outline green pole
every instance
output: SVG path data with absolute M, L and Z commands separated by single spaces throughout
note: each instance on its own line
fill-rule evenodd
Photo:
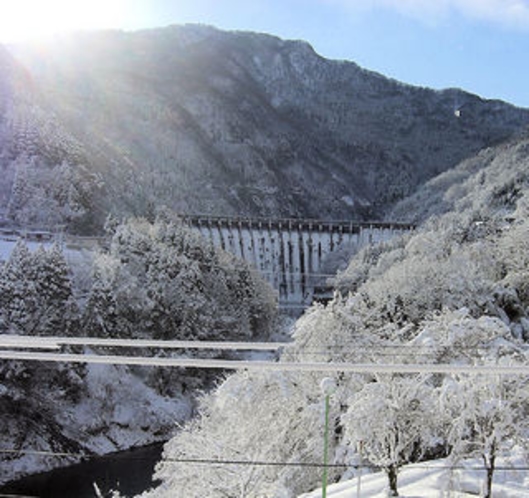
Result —
M 326 498 L 327 494 L 327 476 L 328 454 L 328 440 L 329 418 L 330 398 L 330 394 L 325 395 L 325 417 L 324 440 L 324 460 L 323 464 L 324 466 L 323 470 L 322 485 L 322 498 Z

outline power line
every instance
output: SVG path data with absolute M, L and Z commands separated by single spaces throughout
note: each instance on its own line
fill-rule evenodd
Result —
M 230 341 L 161 340 L 147 339 L 130 339 L 87 337 L 41 336 L 14 335 L 6 334 L 0 336 L 0 348 L 50 349 L 57 350 L 64 346 L 86 346 L 116 348 L 137 348 L 219 350 L 266 351 L 279 351 L 290 346 L 296 346 L 295 342 L 252 342 Z M 442 353 L 448 346 L 417 345 L 409 344 L 371 344 L 367 346 L 369 355 L 393 357 L 420 356 L 429 356 Z M 358 349 L 346 349 L 341 345 L 331 345 L 317 349 L 304 348 L 298 345 L 295 350 L 287 350 L 288 357 L 302 357 L 306 355 L 324 356 L 329 355 L 363 355 Z M 485 347 L 475 346 L 471 347 L 464 347 L 450 348 L 450 352 L 470 352 L 477 353 L 490 350 Z
M 436 358 L 435 353 L 389 353 L 379 352 L 375 353 L 371 352 L 362 354 L 344 351 L 343 355 L 338 356 L 338 360 L 340 358 L 355 356 L 357 360 L 362 359 L 367 359 L 375 357 L 377 358 L 419 358 L 434 359 Z M 312 356 L 316 357 L 327 358 L 332 361 L 336 358 L 338 354 L 330 355 L 326 352 L 307 352 L 303 351 L 298 353 L 286 353 L 285 357 L 289 359 L 295 359 L 303 361 L 304 358 Z
M 103 364 L 148 366 L 235 370 L 260 370 L 310 372 L 384 373 L 416 374 L 431 373 L 445 374 L 502 375 L 529 375 L 529 365 L 469 365 L 435 364 L 360 364 L 341 362 L 330 363 L 304 362 L 282 362 L 214 359 L 180 358 L 162 358 L 158 357 L 97 355 L 16 351 L 6 350 L 0 352 L 0 359 L 13 360 L 30 360 L 55 362 Z
M 40 337 L 17 335 L 0 335 L 0 348 L 10 347 L 34 349 L 60 349 L 61 346 L 73 345 L 111 347 L 144 348 L 179 349 L 236 350 L 265 351 L 274 351 L 278 350 L 286 345 L 286 343 L 258 342 L 197 341 L 134 339 L 97 338 L 87 337 Z
M 324 468 L 324 464 L 317 462 L 300 462 L 278 461 L 251 460 L 229 459 L 199 458 L 171 457 L 166 457 L 161 460 L 161 463 L 188 464 L 193 464 L 217 466 L 220 465 L 257 466 L 286 467 Z M 451 464 L 447 465 L 439 464 L 430 464 L 425 462 L 408 464 L 403 469 L 448 470 L 466 470 L 470 471 L 483 470 L 488 470 L 484 465 L 461 464 Z M 43 456 L 62 458 L 66 457 L 75 458 L 88 458 L 98 455 L 93 455 L 37 450 L 0 449 L 0 454 L 20 455 Z M 349 463 L 332 463 L 325 465 L 329 468 L 348 469 L 370 469 L 376 471 L 382 470 L 383 468 L 375 465 L 364 463 L 355 464 Z M 529 471 L 529 466 L 514 465 L 512 466 L 503 465 L 494 467 L 495 471 Z M 142 461 L 151 460 L 145 457 L 132 455 L 120 455 L 120 459 L 129 460 Z
M 478 354 L 495 350 L 484 347 L 451 347 L 450 345 L 428 346 L 420 346 L 408 345 L 398 346 L 378 344 L 359 344 L 356 348 L 352 349 L 343 348 L 339 346 L 319 349 L 306 349 L 301 346 L 297 345 L 295 350 L 289 350 L 285 352 L 292 356 L 314 355 L 318 356 L 333 355 L 340 355 L 371 356 L 374 354 L 384 356 L 421 356 L 442 355 L 448 351 L 452 356 L 456 353 L 469 353 Z M 289 342 L 284 344 L 286 346 L 294 345 L 294 343 Z
M 368 464 L 328 464 L 308 462 L 274 462 L 260 461 L 203 459 L 193 458 L 165 458 L 160 462 L 165 463 L 190 463 L 218 465 L 274 466 L 291 467 L 333 468 L 350 469 L 369 469 L 379 471 L 384 468 Z M 418 464 L 407 464 L 404 469 L 457 470 L 487 470 L 487 467 L 480 465 L 440 465 Z M 529 470 L 529 466 L 518 466 L 514 467 L 506 466 L 494 466 L 495 471 L 503 471 L 512 470 L 525 471 Z

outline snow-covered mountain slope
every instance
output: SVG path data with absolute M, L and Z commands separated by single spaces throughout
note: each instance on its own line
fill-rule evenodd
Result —
M 529 130 L 524 130 L 515 137 L 496 147 L 492 147 L 481 150 L 478 154 L 462 162 L 454 168 L 439 175 L 426 183 L 412 195 L 396 204 L 389 215 L 391 219 L 415 223 L 420 223 L 434 216 L 441 216 L 452 211 L 456 212 L 470 208 L 472 204 L 476 205 L 477 214 L 484 219 L 491 215 L 497 215 L 498 208 L 505 204 L 503 211 L 508 211 L 508 206 L 516 202 L 526 185 Z M 491 204 L 482 201 L 487 195 Z
M 38 88 L 46 106 L 83 145 L 90 160 L 90 167 L 102 180 L 114 210 L 146 214 L 161 202 L 179 211 L 245 215 L 360 219 L 381 216 L 390 205 L 414 191 L 417 186 L 486 146 L 496 143 L 529 123 L 529 112 L 498 101 L 487 101 L 459 90 L 436 91 L 409 86 L 363 69 L 351 62 L 326 60 L 315 53 L 307 43 L 253 33 L 221 31 L 210 27 L 189 25 L 129 33 L 111 31 L 65 37 L 42 47 L 20 46 L 11 49 Z
M 19 63 L 4 47 L 0 47 L 0 220 L 6 217 L 24 226 L 33 225 L 50 227 L 59 224 L 78 231 L 89 231 L 100 225 L 101 215 L 103 197 L 97 193 L 103 185 L 93 168 L 88 167 L 90 162 L 83 146 L 64 125 L 53 110 L 45 104 L 45 100 L 30 72 Z
M 380 496 L 385 486 L 393 486 L 392 496 L 439 496 L 438 474 L 423 481 L 424 474 L 404 467 L 411 462 L 423 467 L 444 456 L 457 465 L 470 458 L 479 460 L 480 472 L 456 476 L 453 489 L 468 494 L 492 487 L 484 496 L 525 497 L 525 474 L 518 473 L 527 467 L 529 383 L 525 375 L 501 376 L 497 365 L 526 365 L 529 357 L 529 137 L 523 136 L 478 155 L 453 172 L 461 180 L 440 182 L 431 217 L 408 236 L 360 251 L 336 280 L 338 292 L 328 306 L 312 306 L 295 325 L 292 343 L 285 348 L 279 361 L 369 364 L 391 369 L 391 364 L 487 365 L 487 373 L 427 375 L 377 373 L 372 375 L 357 375 L 339 372 L 332 376 L 337 386 L 327 405 L 321 387 L 322 375 L 317 372 L 238 372 L 227 378 L 215 391 L 203 399 L 196 418 L 165 445 L 164 454 L 156 473 L 162 484 L 141 496 L 145 498 L 170 498 L 179 490 L 187 496 L 263 496 L 293 498 L 318 487 L 322 475 L 314 471 L 322 465 L 325 413 L 329 413 L 329 483 L 350 477 L 358 465 L 384 469 L 386 485 L 371 481 L 373 496 Z M 503 474 L 502 458 L 510 458 L 519 446 L 524 449 L 512 473 Z M 344 495 L 344 487 L 332 490 L 338 498 Z M 208 465 L 188 465 L 189 460 L 198 460 Z M 468 167 L 477 161 L 481 167 Z

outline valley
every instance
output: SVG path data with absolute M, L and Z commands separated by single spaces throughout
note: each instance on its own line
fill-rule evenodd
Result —
M 405 84 L 347 62 L 324 59 L 307 43 L 258 33 L 224 31 L 204 25 L 184 25 L 130 32 L 112 30 L 61 35 L 59 43 L 19 44 L 0 48 L 0 211 L 7 240 L 0 243 L 0 333 L 3 337 L 66 338 L 59 353 L 107 358 L 126 353 L 104 340 L 145 341 L 138 352 L 158 366 L 42 362 L 12 357 L 0 360 L 0 483 L 65 464 L 50 456 L 75 455 L 71 462 L 165 441 L 155 472 L 157 486 L 140 494 L 141 498 L 205 497 L 296 497 L 319 487 L 324 419 L 331 409 L 329 482 L 359 477 L 358 469 L 382 470 L 395 497 L 399 474 L 408 465 L 442 461 L 447 473 L 463 462 L 479 460 L 490 493 L 498 459 L 522 466 L 529 428 L 526 415 L 529 386 L 523 372 L 529 355 L 528 193 L 529 179 L 529 110 L 455 89 L 435 90 Z M 192 346 L 176 353 L 152 345 L 169 341 L 275 342 L 280 338 L 286 344 L 273 358 L 273 370 L 243 368 L 235 372 L 159 364 L 194 358 Z M 198 355 L 207 363 L 234 360 L 234 352 L 218 350 Z M 336 385 L 331 399 L 323 400 L 320 383 L 323 369 Z M 277 302 L 303 307 L 303 315 L 285 319 Z M 35 240 L 21 240 L 15 234 L 34 230 Z M 463 491 L 467 484 L 450 481 L 451 491 Z

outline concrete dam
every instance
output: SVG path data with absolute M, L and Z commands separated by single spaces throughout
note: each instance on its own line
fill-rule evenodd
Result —
M 303 308 L 311 304 L 316 294 L 326 288 L 326 279 L 334 274 L 340 254 L 344 259 L 366 245 L 383 242 L 413 229 L 413 225 L 397 223 L 367 223 L 332 221 L 318 221 L 287 219 L 281 220 L 187 216 L 183 216 L 184 223 L 196 230 L 214 244 L 253 265 L 278 292 L 280 305 L 284 308 Z

